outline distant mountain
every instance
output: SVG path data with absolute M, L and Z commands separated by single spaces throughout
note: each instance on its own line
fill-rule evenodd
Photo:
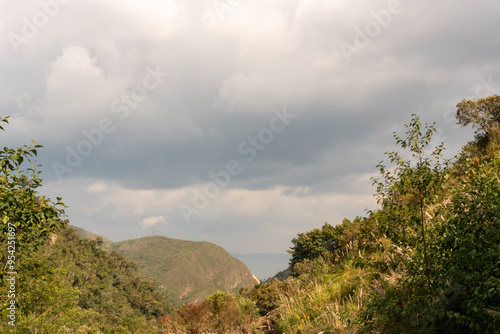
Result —
M 178 305 L 184 303 L 200 301 L 218 290 L 236 293 L 242 288 L 251 288 L 259 282 L 245 264 L 233 257 L 221 247 L 211 243 L 180 240 L 159 236 L 151 236 L 142 238 L 112 243 L 106 243 L 102 246 L 108 250 L 115 250 L 126 258 L 136 263 L 139 271 L 144 278 L 151 277 L 167 291 L 167 301 Z
M 273 281 L 274 279 L 278 279 L 279 281 L 283 281 L 285 280 L 292 275 L 292 270 L 289 268 L 286 269 L 278 273 L 274 276 L 271 278 L 267 280 L 269 281 Z
M 73 225 L 69 225 L 70 228 L 74 229 L 81 238 L 85 238 L 87 239 L 94 240 L 98 238 L 100 238 L 102 239 L 104 243 L 112 243 L 113 241 L 107 238 L 93 233 Z
M 290 254 L 280 253 L 256 253 L 246 254 L 230 253 L 231 255 L 245 263 L 250 269 L 255 276 L 261 281 L 274 276 L 280 271 L 281 271 L 288 267 L 291 256 Z

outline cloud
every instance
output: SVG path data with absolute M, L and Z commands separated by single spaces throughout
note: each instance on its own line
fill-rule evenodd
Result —
M 86 191 L 88 193 L 100 193 L 104 191 L 107 187 L 105 183 L 103 182 L 96 182 L 89 186 Z
M 151 227 L 159 223 L 162 223 L 166 221 L 164 217 L 162 216 L 153 216 L 146 218 L 142 219 L 139 223 L 142 227 L 147 228 Z
M 169 237 L 214 241 L 235 252 L 285 250 L 294 235 L 327 222 L 336 223 L 375 207 L 369 178 L 385 151 L 395 149 L 392 132 L 404 133 L 404 125 L 413 113 L 420 114 L 423 122 L 436 122 L 452 156 L 473 136 L 473 130 L 457 128 L 453 116 L 455 103 L 466 97 L 498 93 L 500 44 L 496 42 L 498 1 L 490 0 L 480 3 L 445 0 L 441 2 L 399 0 L 401 9 L 347 62 L 339 44 L 354 44 L 357 32 L 366 28 L 391 2 L 384 0 L 337 1 L 317 0 L 226 1 L 231 6 L 221 13 L 213 1 L 88 1 L 63 4 L 56 15 L 15 52 L 6 37 L 0 41 L 0 108 L 12 116 L 5 133 L 0 133 L 3 146 L 19 146 L 33 139 L 44 146 L 36 160 L 43 165 L 44 190 L 54 198 L 62 195 L 69 206 L 67 213 L 73 223 L 116 240 L 136 237 L 138 222 L 151 223 L 161 216 L 166 220 L 153 226 Z M 238 160 L 243 170 L 187 225 L 178 211 L 179 203 L 191 203 L 194 193 L 211 181 L 210 173 L 222 171 L 230 160 Z M 269 126 L 274 108 L 285 108 L 297 117 L 250 161 L 238 151 L 239 145 Z M 0 15 L 0 34 L 21 33 L 23 23 L 41 9 L 39 1 L 9 2 Z M 70 149 L 76 151 L 105 118 L 111 120 L 113 126 L 59 182 L 52 163 L 66 163 Z M 113 103 L 143 86 L 149 68 L 168 74 L 133 107 L 129 106 L 127 117 L 113 109 Z

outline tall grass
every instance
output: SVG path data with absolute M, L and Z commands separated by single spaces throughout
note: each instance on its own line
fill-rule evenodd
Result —
M 356 323 L 360 312 L 371 295 L 384 293 L 383 287 L 386 283 L 396 281 L 401 275 L 400 270 L 388 270 L 384 273 L 377 271 L 369 266 L 363 268 L 356 266 L 354 261 L 360 257 L 359 251 L 352 249 L 352 245 L 348 245 L 343 254 L 338 254 L 334 261 L 322 258 L 311 261 L 306 260 L 297 266 L 298 277 L 288 279 L 284 287 L 279 290 L 278 307 L 274 312 L 277 330 L 284 333 L 355 333 L 358 329 Z M 374 252 L 367 261 L 376 261 L 389 264 L 397 260 L 389 252 Z

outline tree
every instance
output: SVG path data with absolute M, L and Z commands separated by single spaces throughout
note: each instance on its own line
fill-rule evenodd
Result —
M 314 229 L 305 233 L 299 233 L 292 241 L 293 245 L 288 252 L 293 255 L 290 264 L 290 268 L 293 269 L 294 265 L 305 260 L 313 260 L 323 255 L 334 253 L 339 247 L 339 243 L 341 235 L 341 227 L 335 227 L 325 222 L 321 229 Z
M 431 153 L 427 152 L 435 130 L 434 125 L 421 125 L 418 115 L 412 115 L 411 123 L 404 125 L 407 129 L 405 140 L 394 133 L 397 144 L 404 149 L 409 149 L 412 159 L 405 160 L 399 152 L 394 151 L 386 153 L 395 166 L 389 169 L 381 162 L 377 165 L 383 180 L 374 179 L 374 183 L 377 187 L 378 202 L 381 206 L 380 221 L 382 232 L 393 242 L 397 263 L 403 263 L 407 276 L 398 283 L 404 288 L 399 291 L 396 303 L 401 303 L 402 307 L 399 311 L 394 309 L 388 312 L 404 314 L 420 314 L 420 319 L 416 322 L 407 324 L 410 326 L 425 326 L 435 327 L 434 297 L 439 277 L 437 267 L 441 253 L 432 245 L 435 237 L 434 224 L 437 214 L 434 204 L 441 199 L 444 192 L 445 181 L 448 177 L 447 170 L 448 162 L 442 159 L 443 144 L 439 145 Z M 401 293 L 408 294 L 403 298 Z
M 384 294 L 374 298 L 365 311 L 367 323 L 379 323 L 374 327 L 365 327 L 369 331 L 423 333 L 498 333 L 500 322 L 500 267 L 499 225 L 500 191 L 500 163 L 497 156 L 477 162 L 467 156 L 458 158 L 458 163 L 451 165 L 441 159 L 442 145 L 437 147 L 429 156 L 424 155 L 435 129 L 427 126 L 423 128 L 415 114 L 407 128 L 407 140 L 395 135 L 396 141 L 404 148 L 410 148 L 414 162 L 405 159 L 397 152 L 387 153 L 396 166 L 389 171 L 381 162 L 379 166 L 383 180 L 376 180 L 378 200 L 382 207 L 376 215 L 383 232 L 392 242 L 395 262 L 403 263 L 402 277 L 395 281 L 386 283 Z
M 14 272 L 18 258 L 25 256 L 34 251 L 47 240 L 50 235 L 54 233 L 57 228 L 66 224 L 62 219 L 65 207 L 60 198 L 54 203 L 44 196 L 40 196 L 36 189 L 41 186 L 42 180 L 39 175 L 40 171 L 36 170 L 36 161 L 30 168 L 22 169 L 23 162 L 30 162 L 37 154 L 37 149 L 42 147 L 33 141 L 32 145 L 27 145 L 13 149 L 5 147 L 0 153 L 0 243 L 6 246 L 8 238 L 11 252 L 12 253 L 0 252 L 0 259 L 5 265 L 0 268 L 0 284 L 5 283 L 4 278 L 7 271 Z M 0 130 L 4 130 L 2 123 L 8 124 L 8 116 L 0 118 Z
M 474 333 L 499 333 L 500 327 L 500 188 L 499 180 L 500 172 L 500 161 L 497 154 L 497 158 L 484 160 L 477 164 L 468 159 L 463 160 L 456 172 L 460 177 L 462 181 L 449 190 L 451 199 L 445 204 L 442 211 L 443 223 L 437 226 L 436 247 L 442 251 L 443 256 L 439 266 L 443 276 L 441 289 L 444 302 L 442 314 L 444 326 L 451 333 L 469 332 Z
M 500 95 L 493 95 L 488 97 L 472 100 L 465 99 L 457 104 L 457 108 L 456 117 L 460 125 L 465 126 L 471 124 L 475 131 L 476 140 L 480 141 L 480 140 L 484 139 L 488 141 L 492 138 L 494 132 L 498 131 L 500 124 Z

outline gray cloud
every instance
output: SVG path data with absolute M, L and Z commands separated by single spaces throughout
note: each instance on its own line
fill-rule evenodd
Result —
M 452 156 L 473 136 L 470 129 L 457 129 L 453 117 L 453 106 L 461 99 L 500 91 L 500 74 L 497 12 L 500 7 L 494 0 L 477 3 L 466 1 L 356 1 L 243 1 L 221 12 L 214 2 L 152 1 L 133 3 L 88 1 L 84 2 L 53 0 L 52 16 L 40 24 L 44 9 L 38 1 L 8 2 L 0 11 L 0 58 L 0 107 L 13 117 L 6 133 L 0 135 L 5 146 L 21 145 L 34 139 L 45 146 L 39 157 L 50 196 L 63 195 L 70 206 L 68 213 L 73 223 L 116 240 L 135 237 L 140 221 L 148 233 L 155 231 L 170 236 L 217 242 L 233 252 L 286 250 L 293 235 L 329 221 L 336 224 L 345 216 L 363 215 L 368 206 L 374 207 L 370 178 L 386 150 L 395 149 L 392 132 L 400 132 L 412 113 L 419 113 L 424 121 L 436 122 Z M 224 171 L 228 162 L 235 159 L 243 170 L 187 225 L 177 207 L 181 203 L 192 204 L 193 194 L 212 181 L 208 173 Z M 281 131 L 272 133 L 273 138 L 249 163 L 250 151 L 242 154 L 241 145 L 251 148 L 249 136 L 268 135 L 275 112 L 284 108 L 295 117 Z M 366 45 L 356 45 L 356 32 L 372 28 L 392 3 L 398 5 L 397 12 L 374 32 Z M 359 49 L 347 59 L 340 48 L 342 42 Z M 62 176 L 54 171 L 54 162 L 67 167 Z M 24 37 L 28 24 L 36 24 L 32 36 Z M 22 43 L 12 44 L 12 33 L 24 38 Z M 69 151 L 79 152 L 80 158 L 68 158 Z

